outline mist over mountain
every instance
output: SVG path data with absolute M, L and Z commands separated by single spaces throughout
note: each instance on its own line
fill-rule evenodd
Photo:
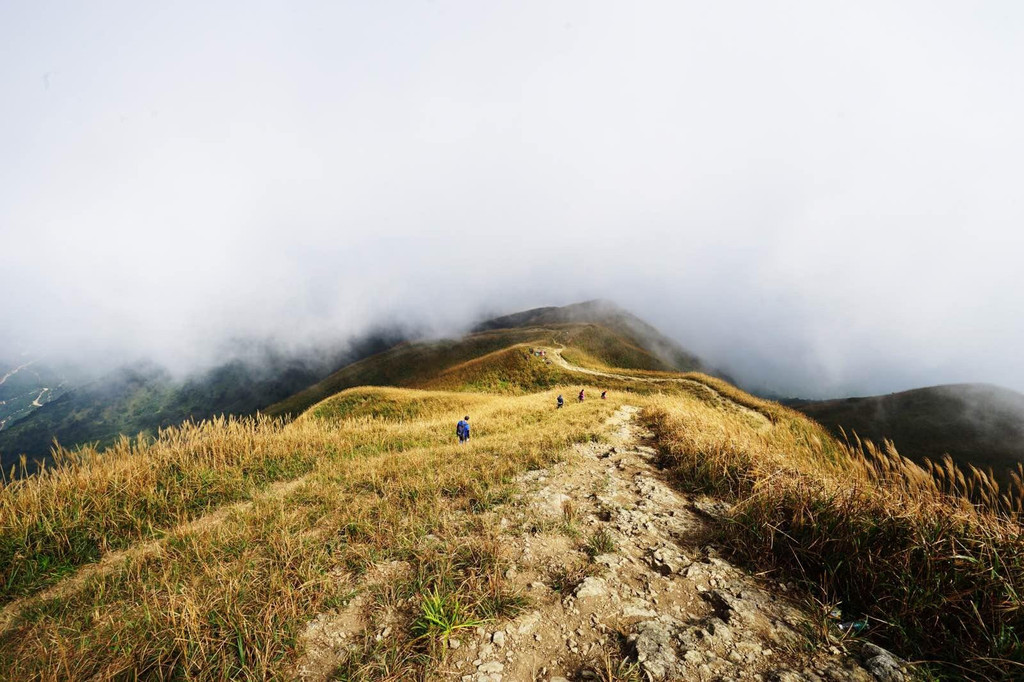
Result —
M 0 2 L 0 640 L 0 679 L 585 680 L 793 679 L 870 680 L 1020 679 L 1024 665 L 1024 154 L 1024 2 L 866 1 L 852 3 L 666 0 L 283 2 Z
M 880 445 L 884 439 L 892 440 L 900 454 L 921 463 L 925 457 L 937 462 L 948 453 L 957 464 L 993 468 L 1002 481 L 1004 470 L 1024 461 L 1024 394 L 996 386 L 980 384 L 960 384 L 921 388 L 892 394 L 823 401 L 786 401 L 792 406 L 829 428 L 838 435 L 845 433 L 847 437 L 869 439 Z
M 678 343 L 666 337 L 654 327 L 608 300 L 593 300 L 561 307 L 549 306 L 496 317 L 476 325 L 471 330 L 475 332 L 514 327 L 524 327 L 573 323 L 589 323 L 601 325 L 617 331 L 665 363 L 666 369 L 683 370 L 698 370 L 705 369 L 701 360 L 681 347 Z
M 457 335 L 494 310 L 507 312 L 601 297 L 614 300 L 749 388 L 811 398 L 873 394 L 942 383 L 989 381 L 1024 391 L 1024 317 L 1019 315 L 1024 209 L 1021 204 L 1024 105 L 1015 65 L 1024 61 L 1024 8 L 1010 2 L 973 7 L 915 2 L 831 6 L 801 1 L 782 10 L 761 4 L 654 3 L 640 8 L 609 2 L 515 5 L 443 2 L 364 6 L 330 3 L 297 8 L 245 5 L 152 7 L 119 2 L 61 8 L 60 16 L 34 3 L 0 7 L 0 84 L 10 105 L 0 108 L 0 348 L 78 362 L 151 360 L 179 374 L 220 364 L 223 344 L 237 338 L 279 338 L 289 344 L 321 343 L 399 321 Z
M 31 391 L 42 398 L 30 404 L 11 399 L 0 405 L 0 423 L 0 464 L 6 472 L 25 454 L 33 471 L 36 462 L 48 460 L 54 441 L 69 449 L 88 443 L 106 448 L 121 436 L 135 437 L 141 433 L 151 437 L 161 428 L 223 415 L 251 415 L 313 384 L 337 369 L 359 359 L 380 352 L 408 338 L 409 331 L 390 327 L 359 338 L 316 347 L 286 348 L 267 341 L 235 342 L 232 355 L 225 356 L 220 364 L 183 374 L 151 361 L 133 361 L 105 371 L 80 367 L 65 368 L 59 376 L 51 368 L 35 375 L 37 383 L 48 377 L 53 388 L 44 387 Z M 24 368 L 6 381 L 26 375 Z

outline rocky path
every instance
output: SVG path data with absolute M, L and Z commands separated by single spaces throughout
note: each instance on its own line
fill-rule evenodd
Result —
M 626 379 L 637 382 L 652 384 L 680 384 L 688 386 L 695 391 L 703 393 L 711 398 L 712 402 L 716 402 L 730 409 L 746 414 L 763 428 L 770 428 L 771 422 L 766 416 L 759 412 L 727 398 L 707 384 L 692 379 L 677 377 L 659 377 L 631 375 L 625 372 L 605 372 L 573 364 L 564 358 L 561 352 L 564 348 L 545 349 L 556 365 L 573 372 L 611 379 Z
M 625 405 L 608 422 L 612 443 L 579 446 L 572 457 L 547 470 L 532 471 L 521 479 L 526 492 L 521 503 L 496 512 L 516 565 L 508 575 L 529 596 L 532 606 L 517 618 L 496 628 L 481 629 L 457 642 L 442 677 L 466 682 L 563 681 L 586 679 L 627 680 L 902 680 L 897 660 L 876 648 L 856 657 L 811 639 L 812 619 L 776 585 L 767 585 L 722 559 L 707 542 L 709 518 L 724 509 L 724 503 L 682 496 L 662 482 L 653 463 L 656 452 L 640 444 L 634 420 L 636 409 Z
M 813 636 L 814 619 L 786 594 L 786 586 L 757 579 L 723 559 L 709 543 L 710 519 L 727 508 L 724 503 L 680 494 L 662 482 L 654 463 L 656 451 L 641 444 L 643 435 L 635 424 L 636 407 L 622 406 L 606 424 L 610 441 L 577 446 L 557 465 L 521 476 L 521 497 L 488 513 L 484 523 L 497 530 L 512 565 L 505 575 L 528 599 L 528 607 L 514 619 L 455 634 L 437 676 L 441 679 L 466 682 L 702 680 L 878 680 L 895 681 L 905 679 L 898 661 L 881 649 L 852 647 L 849 654 Z M 304 679 L 325 679 L 346 648 L 365 634 L 359 596 L 347 609 L 315 619 L 306 633 L 307 654 L 295 672 Z M 385 564 L 378 568 L 385 573 L 395 567 Z

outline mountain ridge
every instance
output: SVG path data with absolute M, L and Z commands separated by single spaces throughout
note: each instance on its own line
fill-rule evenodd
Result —
M 917 388 L 880 395 L 816 401 L 804 400 L 787 400 L 782 402 L 823 424 L 839 436 L 843 432 L 880 443 L 886 439 L 893 441 L 899 453 L 920 463 L 926 458 L 937 461 L 948 453 L 957 464 L 990 467 L 999 472 L 1024 460 L 1024 394 L 997 385 L 984 383 L 956 383 Z
M 587 321 L 562 322 L 548 311 L 501 323 L 454 341 L 407 342 L 348 365 L 294 396 L 286 419 L 253 416 L 187 421 L 148 438 L 63 453 L 50 467 L 0 486 L 0 675 L 15 679 L 100 679 L 133 674 L 170 679 L 462 679 L 483 682 L 547 679 L 666 680 L 755 675 L 774 680 L 817 678 L 848 682 L 907 679 L 912 667 L 884 648 L 934 668 L 933 678 L 976 665 L 986 679 L 1009 678 L 1023 661 L 1024 593 L 1023 477 L 1001 488 L 977 469 L 921 467 L 890 450 L 843 442 L 800 412 L 758 398 L 704 373 L 670 371 L 632 335 Z M 472 439 L 457 443 L 453 426 L 470 414 Z
M 547 306 L 495 317 L 475 325 L 471 331 L 476 332 L 496 329 L 586 322 L 607 326 L 630 339 L 666 363 L 668 368 L 684 371 L 705 371 L 704 363 L 695 355 L 684 349 L 676 342 L 668 338 L 651 325 L 611 301 L 604 299 L 594 299 L 561 307 Z
M 407 342 L 342 368 L 325 379 L 282 401 L 268 407 L 264 413 L 273 416 L 297 415 L 319 401 L 347 388 L 362 385 L 420 387 L 428 385 L 430 378 L 451 367 L 515 345 L 569 345 L 585 356 L 628 369 L 672 371 L 699 371 L 705 366 L 698 358 L 638 318 L 607 301 L 596 300 L 568 306 L 539 308 L 494 318 L 477 323 L 462 338 Z

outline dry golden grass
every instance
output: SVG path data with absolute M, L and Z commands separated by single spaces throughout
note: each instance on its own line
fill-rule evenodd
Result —
M 515 348 L 456 365 L 433 380 L 452 391 L 372 388 L 348 389 L 314 406 L 291 423 L 262 418 L 212 421 L 165 430 L 153 442 L 124 440 L 102 454 L 89 450 L 61 454 L 55 467 L 0 488 L 0 598 L 6 603 L 0 640 L 0 671 L 9 679 L 263 679 L 290 676 L 301 653 L 300 634 L 313 616 L 346 603 L 363 571 L 396 560 L 409 569 L 369 595 L 368 633 L 392 626 L 392 635 L 380 642 L 370 635 L 336 672 L 339 679 L 421 679 L 445 656 L 444 638 L 470 624 L 513 614 L 524 602 L 503 580 L 506 559 L 481 513 L 516 496 L 515 477 L 530 468 L 550 466 L 570 444 L 598 437 L 604 420 L 625 400 L 642 407 L 670 481 L 682 488 L 736 501 L 720 538 L 750 564 L 795 579 L 823 603 L 841 603 L 849 618 L 867 616 L 870 634 L 908 655 L 969 667 L 988 677 L 1013 676 L 1024 662 L 1021 644 L 1024 540 L 1020 524 L 1023 469 L 1001 490 L 991 472 L 961 471 L 948 461 L 919 467 L 899 456 L 890 443 L 839 442 L 819 425 L 777 404 L 757 399 L 709 375 L 609 369 L 593 357 L 586 362 L 616 376 L 602 377 L 548 365 Z M 572 401 L 580 384 L 611 387 L 610 400 Z M 468 412 L 474 437 L 468 446 L 456 445 L 453 425 Z M 607 538 L 579 539 L 604 552 Z M 570 566 L 558 579 L 568 585 L 577 577 Z M 556 412 L 553 399 L 560 392 L 570 399 Z M 153 551 L 111 553 L 145 546 Z
M 965 666 L 984 678 L 1015 677 L 1024 672 L 1024 651 L 1019 638 L 1024 629 L 1024 615 L 1020 595 L 1024 585 L 1024 534 L 1019 523 L 1020 487 L 1000 493 L 990 473 L 960 471 L 949 461 L 923 468 L 898 455 L 890 442 L 879 448 L 868 442 L 839 443 L 819 426 L 795 413 L 778 407 L 771 429 L 757 428 L 741 416 L 691 400 L 674 398 L 648 401 L 644 417 L 656 436 L 663 463 L 674 483 L 686 489 L 721 496 L 737 502 L 720 533 L 736 554 L 758 568 L 799 580 L 822 603 L 840 603 L 848 619 L 868 618 L 870 636 L 920 660 L 938 661 L 954 674 L 962 674 Z
M 329 399 L 292 424 L 261 420 L 226 420 L 168 430 L 154 443 L 124 443 L 102 458 L 88 452 L 0 491 L 3 531 L 10 542 L 34 548 L 38 565 L 48 552 L 70 569 L 132 539 L 160 537 L 160 551 L 129 557 L 72 585 L 7 606 L 16 612 L 0 638 L 0 669 L 11 679 L 80 679 L 139 675 L 156 679 L 262 679 L 289 674 L 298 654 L 298 635 L 313 616 L 345 601 L 350 583 L 339 576 L 358 574 L 377 562 L 407 561 L 412 571 L 374 598 L 371 620 L 396 611 L 402 624 L 384 645 L 369 639 L 338 674 L 408 680 L 422 676 L 443 651 L 437 644 L 444 630 L 424 629 L 424 614 L 434 614 L 451 627 L 512 613 L 523 601 L 503 583 L 502 555 L 478 522 L 480 513 L 512 496 L 514 478 L 527 469 L 550 465 L 570 443 L 592 439 L 618 404 L 600 400 L 555 413 L 552 393 L 514 397 L 391 389 L 355 389 Z M 12 584 L 30 594 L 56 579 L 50 572 L 17 583 L 26 556 L 14 555 L 3 565 Z M 454 422 L 466 412 L 472 415 L 473 441 L 465 447 L 454 444 Z M 243 498 L 218 523 L 180 524 L 203 513 Z M 300 477 L 283 497 L 270 493 L 265 482 Z M 93 544 L 75 554 L 71 536 Z M 205 491 L 186 495 L 185 486 Z

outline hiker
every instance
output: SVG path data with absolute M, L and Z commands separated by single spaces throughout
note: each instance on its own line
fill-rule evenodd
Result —
M 581 389 L 578 396 L 578 400 L 581 404 L 584 400 L 584 389 Z
M 560 409 L 564 406 L 564 401 L 563 397 L 560 393 L 557 397 L 557 408 L 555 409 Z
M 460 445 L 465 444 L 470 438 L 470 432 L 469 417 L 468 415 L 464 417 L 464 419 L 459 421 L 457 425 L 456 433 L 458 437 Z
M 603 390 L 600 397 L 603 400 L 605 400 L 607 396 L 607 391 L 605 390 Z

